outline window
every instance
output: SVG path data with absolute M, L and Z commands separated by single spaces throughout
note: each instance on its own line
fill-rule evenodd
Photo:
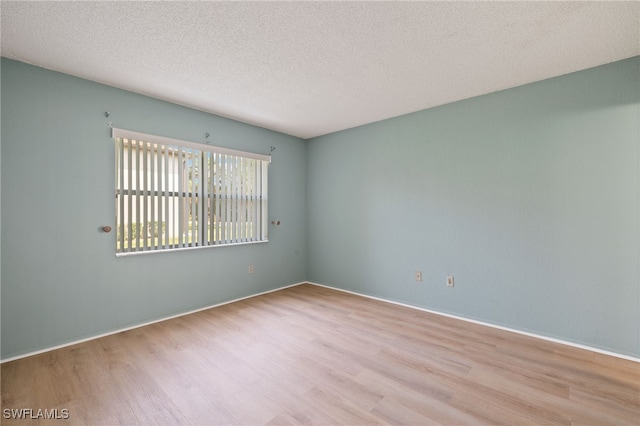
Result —
M 116 173 L 115 186 L 116 208 L 116 255 L 131 253 L 221 245 L 267 242 L 268 170 L 270 156 L 243 152 L 177 140 L 114 128 Z

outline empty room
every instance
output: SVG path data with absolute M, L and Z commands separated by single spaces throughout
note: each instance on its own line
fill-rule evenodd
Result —
M 535 424 L 636 425 L 640 423 L 640 2 L 419 2 L 7 1 L 1 1 L 0 298 L 1 423 L 9 425 L 206 425 Z

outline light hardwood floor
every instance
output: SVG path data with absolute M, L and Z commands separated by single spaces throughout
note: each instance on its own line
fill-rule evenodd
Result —
M 69 409 L 69 420 L 31 421 L 2 419 L 2 424 L 227 424 L 511 424 L 640 424 L 640 364 L 633 362 L 315 286 L 302 285 L 171 320 L 3 364 L 2 369 L 2 408 Z

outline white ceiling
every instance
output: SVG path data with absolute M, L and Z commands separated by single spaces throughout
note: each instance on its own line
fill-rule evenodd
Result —
M 308 138 L 627 58 L 640 54 L 640 2 L 198 2 L 45 2 L 1 1 L 1 42 L 2 56 L 158 98 L 296 136 Z

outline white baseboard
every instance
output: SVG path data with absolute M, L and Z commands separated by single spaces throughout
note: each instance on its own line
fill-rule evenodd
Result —
M 0 364 L 16 360 L 70 346 L 123 332 L 172 319 L 210 309 L 232 303 L 251 298 L 266 294 L 307 283 L 306 281 L 280 287 L 262 292 L 227 301 L 192 310 L 174 315 L 163 317 L 150 321 L 134 325 L 95 335 L 85 338 L 72 341 L 62 344 L 23 354 L 0 360 Z
M 306 282 L 309 284 L 327 288 L 371 299 L 393 304 L 418 310 L 434 314 L 464 321 L 489 327 L 519 334 L 535 338 L 565 345 L 586 350 L 627 360 L 640 363 L 640 358 L 638 358 L 601 349 L 541 335 L 510 328 L 459 316 L 445 313 L 417 306 L 386 299 L 365 294 L 313 282 Z
M 464 321 L 485 326 L 544 340 L 569 346 L 640 363 L 640 358 L 630 356 L 575 343 L 545 336 L 510 328 L 437 311 L 391 300 L 330 286 L 323 284 L 307 281 L 297 283 L 276 288 L 262 292 L 227 301 L 169 316 L 123 328 L 54 346 L 8 358 L 0 360 L 0 364 L 16 360 L 97 339 L 119 333 L 180 317 L 247 299 L 293 287 L 303 284 L 308 284 L 331 289 L 367 298 L 397 305 L 430 313 Z

